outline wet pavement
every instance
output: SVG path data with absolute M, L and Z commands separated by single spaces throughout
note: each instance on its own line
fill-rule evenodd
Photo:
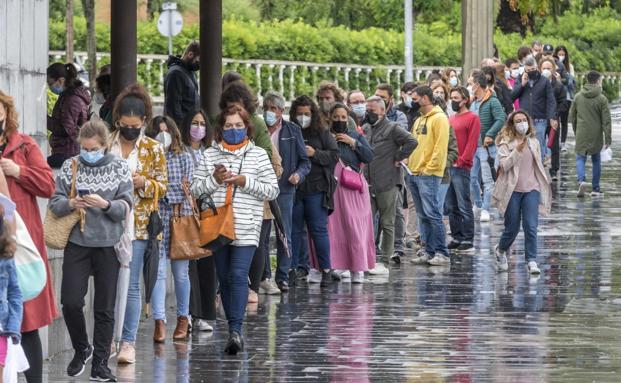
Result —
M 245 328 L 246 352 L 236 357 L 222 355 L 227 333 L 222 315 L 213 334 L 195 333 L 189 343 L 168 342 L 160 347 L 152 344 L 153 324 L 151 320 L 143 320 L 139 334 L 137 364 L 118 368 L 113 358 L 111 365 L 122 381 L 155 382 L 273 382 L 302 381 L 363 382 L 621 382 L 621 250 L 613 246 L 621 235 L 621 190 L 617 190 L 621 161 L 618 157 L 604 165 L 602 182 L 603 198 L 578 200 L 575 195 L 576 185 L 572 145 L 570 151 L 563 154 L 562 182 L 556 187 L 552 215 L 540 221 L 538 261 L 542 270 L 540 278 L 530 278 L 525 269 L 522 234 L 517 238 L 508 273 L 496 274 L 493 267 L 493 249 L 503 228 L 499 220 L 477 227 L 476 252 L 470 255 L 453 256 L 450 267 L 431 268 L 407 263 L 390 267 L 390 277 L 369 277 L 364 285 L 341 283 L 323 290 L 317 285 L 302 285 L 287 295 L 273 297 L 261 296 L 259 303 L 249 307 Z M 64 371 L 73 354 L 65 352 L 46 363 L 49 382 L 70 381 Z M 613 133 L 613 151 L 621 154 L 621 133 Z M 621 108 L 614 109 L 616 129 L 621 128 Z M 88 369 L 78 381 L 88 380 Z M 171 335 L 174 324 L 171 320 L 168 327 Z

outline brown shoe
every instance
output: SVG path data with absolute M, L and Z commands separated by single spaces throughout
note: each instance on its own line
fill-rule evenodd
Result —
M 166 325 L 164 321 L 165 320 L 155 320 L 155 326 L 153 340 L 156 343 L 164 343 L 166 338 Z
M 178 318 L 177 316 L 177 323 L 173 336 L 173 340 L 183 340 L 187 339 L 189 331 L 189 322 L 187 317 L 183 316 L 179 316 Z

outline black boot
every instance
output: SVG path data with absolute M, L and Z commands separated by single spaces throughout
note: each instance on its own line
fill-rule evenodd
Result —
M 237 355 L 238 352 L 242 352 L 243 350 L 243 340 L 241 336 L 238 332 L 232 331 L 229 335 L 229 339 L 226 346 L 224 350 L 225 353 L 231 355 Z

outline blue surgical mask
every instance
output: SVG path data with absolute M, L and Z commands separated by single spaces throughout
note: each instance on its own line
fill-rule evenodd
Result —
M 356 104 L 352 105 L 352 110 L 355 115 L 359 118 L 363 118 L 365 116 L 366 112 L 366 104 L 364 103 L 359 103 L 361 104 Z
M 456 87 L 458 85 L 458 81 L 457 77 L 451 77 L 449 81 L 449 82 L 451 86 L 452 87 Z
M 264 119 L 268 127 L 269 125 L 270 127 L 275 125 L 277 121 L 277 117 L 275 112 L 269 111 L 265 111 L 264 115 Z
M 239 129 L 232 129 L 224 130 L 222 134 L 223 138 L 223 140 L 227 143 L 231 145 L 236 145 L 241 143 L 247 136 L 247 128 L 243 127 L 245 128 Z
M 59 86 L 53 86 L 49 88 L 54 94 L 59 95 L 62 93 L 63 89 L 63 87 Z
M 80 157 L 87 163 L 92 165 L 100 161 L 105 155 L 105 149 L 103 148 L 96 151 L 88 151 L 84 149 L 81 149 L 80 153 Z

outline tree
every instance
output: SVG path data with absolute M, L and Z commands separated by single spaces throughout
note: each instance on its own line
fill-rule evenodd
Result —
M 88 65 L 89 79 L 91 87 L 94 87 L 97 71 L 96 42 L 95 19 L 95 0 L 82 0 L 82 6 L 86 20 L 87 30 L 87 47 Z
M 66 43 L 66 61 L 72 64 L 74 55 L 73 42 L 74 38 L 73 21 L 73 0 L 66 0 L 66 28 L 67 32 Z

